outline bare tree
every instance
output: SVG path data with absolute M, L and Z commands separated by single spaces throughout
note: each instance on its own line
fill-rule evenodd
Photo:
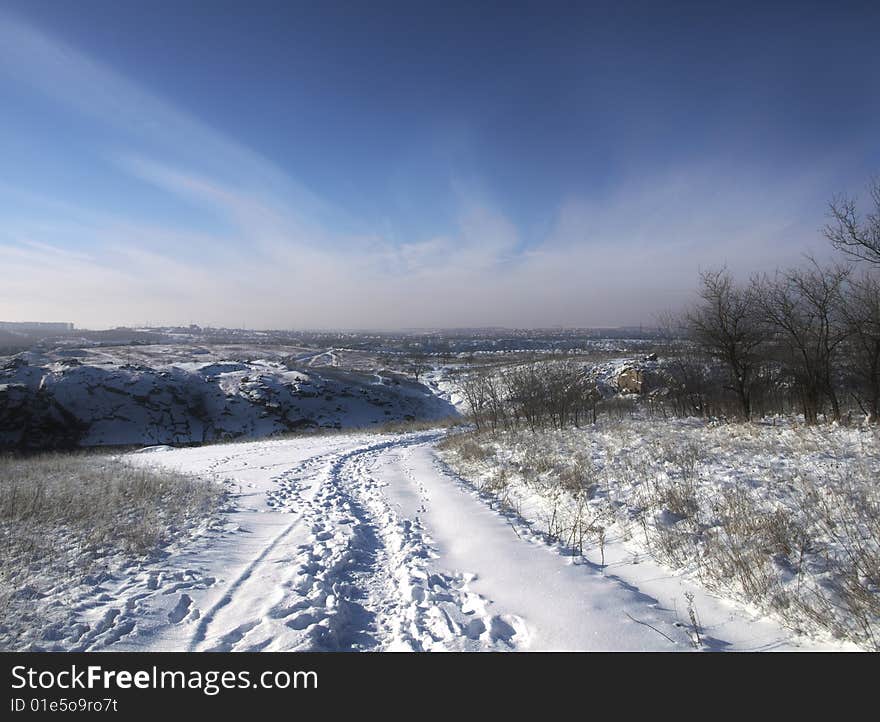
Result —
M 493 430 L 497 429 L 501 426 L 507 426 L 507 407 L 502 380 L 497 373 L 489 371 L 482 374 L 482 381 L 486 402 L 486 409 L 488 420 Z
M 542 426 L 545 402 L 544 377 L 536 364 L 525 364 L 512 368 L 504 374 L 504 381 L 506 395 L 513 419 L 517 423 L 521 418 L 530 429 L 534 431 Z
M 707 356 L 690 338 L 687 314 L 664 312 L 657 316 L 657 325 L 660 337 L 667 345 L 664 354 L 667 358 L 662 374 L 669 390 L 667 401 L 671 403 L 673 414 L 703 417 L 711 415 L 712 411 L 710 400 L 711 383 L 707 375 Z
M 766 332 L 761 323 L 757 311 L 757 297 L 755 286 L 740 287 L 736 285 L 727 271 L 722 269 L 701 273 L 700 304 L 686 314 L 685 321 L 692 338 L 703 351 L 725 365 L 730 375 L 730 388 L 737 396 L 741 412 L 746 419 L 750 418 L 752 387 L 759 362 L 758 349 L 764 341 Z
M 834 419 L 841 419 L 840 406 L 833 378 L 834 362 L 840 346 L 850 331 L 842 316 L 842 287 L 851 272 L 850 268 L 841 265 L 822 267 L 810 258 L 810 267 L 779 273 L 773 280 L 764 277 L 753 282 L 755 296 L 759 303 L 766 323 L 786 351 L 786 361 L 790 367 L 800 393 L 805 420 L 809 424 L 816 424 L 823 402 L 826 398 L 830 401 Z
M 868 213 L 863 221 L 857 213 L 855 200 L 842 196 L 835 198 L 829 205 L 829 215 L 831 222 L 824 227 L 824 234 L 836 248 L 853 257 L 880 266 L 880 176 L 870 182 L 868 188 L 873 204 L 873 211 Z
M 865 274 L 859 278 L 850 280 L 844 295 L 843 312 L 849 331 L 849 340 L 848 347 L 853 375 L 856 379 L 859 393 L 854 394 L 857 402 L 871 423 L 880 423 L 880 279 L 869 274 Z
M 407 367 L 408 372 L 413 376 L 414 380 L 418 383 L 423 376 L 433 369 L 426 354 L 422 353 L 417 353 L 410 356 L 410 361 Z
M 454 375 L 455 385 L 465 400 L 470 412 L 473 422 L 478 430 L 485 428 L 487 420 L 486 410 L 489 402 L 488 394 L 483 374 L 478 372 L 470 373 L 465 371 Z

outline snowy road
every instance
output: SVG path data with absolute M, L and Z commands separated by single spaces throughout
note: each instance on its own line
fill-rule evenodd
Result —
M 137 463 L 166 465 L 231 482 L 237 495 L 226 526 L 162 561 L 161 569 L 142 569 L 117 586 L 104 583 L 104 602 L 91 611 L 98 625 L 79 647 L 84 649 L 193 650 L 691 650 L 695 646 L 683 595 L 692 591 L 701 626 L 701 649 L 802 649 L 787 631 L 688 584 L 647 560 L 636 563 L 611 547 L 605 569 L 549 546 L 520 520 L 497 510 L 442 465 L 433 452 L 439 431 L 393 436 L 345 435 L 168 450 L 132 455 Z

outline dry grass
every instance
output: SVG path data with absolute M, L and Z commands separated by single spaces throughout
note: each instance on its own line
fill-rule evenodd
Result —
M 148 556 L 168 543 L 181 538 L 215 515 L 226 493 L 218 485 L 178 473 L 133 467 L 118 458 L 91 454 L 55 453 L 32 457 L 0 456 L 0 535 L 4 551 L 0 559 L 0 606 L 4 618 L 22 625 L 30 615 L 40 615 L 39 599 L 82 581 L 111 559 L 133 559 Z
M 360 431 L 371 433 L 383 434 L 388 433 L 409 433 L 421 431 L 426 431 L 443 428 L 451 428 L 461 425 L 464 420 L 460 417 L 446 417 L 439 419 L 431 419 L 391 421 L 383 424 L 369 426 L 358 429 L 345 429 L 343 432 L 348 434 Z
M 245 444 L 263 441 L 320 437 L 346 436 L 360 434 L 374 434 L 409 433 L 439 429 L 448 429 L 465 424 L 466 420 L 459 416 L 450 416 L 436 419 L 411 419 L 395 420 L 363 426 L 341 427 L 306 427 L 300 430 L 279 432 L 269 436 L 257 438 L 250 436 L 244 436 L 227 440 L 219 439 L 197 444 L 201 446 L 236 444 Z
M 439 449 L 452 451 L 460 458 L 467 461 L 484 460 L 493 455 L 493 450 L 479 442 L 474 434 L 468 433 L 449 434 L 437 444 Z
M 503 432 L 495 435 L 470 433 L 450 437 L 443 445 L 447 458 L 462 475 L 473 479 L 492 478 L 499 466 L 506 471 L 505 496 L 536 496 L 541 499 L 537 521 L 548 535 L 578 550 L 586 541 L 599 549 L 610 526 L 617 537 L 637 544 L 666 566 L 697 576 L 706 587 L 764 609 L 795 630 L 831 633 L 871 649 L 880 649 L 880 446 L 876 432 L 841 429 L 779 428 L 742 424 L 716 426 L 635 422 L 610 423 L 585 431 Z

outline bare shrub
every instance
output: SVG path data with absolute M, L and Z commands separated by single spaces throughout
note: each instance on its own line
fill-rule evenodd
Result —
M 779 594 L 777 580 L 771 565 L 772 547 L 766 516 L 757 512 L 750 496 L 741 490 L 733 488 L 723 491 L 716 505 L 716 524 L 706 531 L 700 569 L 702 579 L 711 588 L 730 590 L 738 586 L 747 599 L 760 602 L 773 601 Z M 773 606 L 781 606 L 777 599 Z
M 859 638 L 877 648 L 880 641 L 880 491 L 867 468 L 858 466 L 844 468 L 837 474 L 833 484 L 818 484 L 809 478 L 802 481 L 803 515 L 809 518 L 814 537 L 823 540 L 817 551 L 833 565 L 825 574 L 824 584 L 817 592 L 824 593 L 835 606 L 841 606 L 858 629 Z
M 566 463 L 560 465 L 557 475 L 559 482 L 564 490 L 575 496 L 583 494 L 591 498 L 599 485 L 597 480 L 598 472 L 591 459 L 583 454 L 575 454 L 567 459 Z

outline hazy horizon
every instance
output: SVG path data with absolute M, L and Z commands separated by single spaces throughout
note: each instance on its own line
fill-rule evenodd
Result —
M 312 327 L 305 326 L 295 327 L 221 326 L 202 325 L 192 322 L 172 323 L 150 322 L 88 327 L 74 324 L 73 331 L 97 332 L 113 330 L 160 330 L 170 328 L 187 328 L 195 326 L 202 330 L 221 330 L 255 332 L 304 333 L 333 333 L 428 334 L 442 332 L 510 331 L 579 332 L 623 331 L 636 330 L 647 332 L 656 331 L 661 327 L 655 324 L 644 324 L 612 326 L 606 325 L 584 326 L 566 326 L 557 324 L 545 326 L 501 326 L 497 325 L 477 326 L 423 327 Z M 25 319 L 12 321 L 0 317 L 0 331 L 3 324 L 57 324 L 74 323 L 65 319 Z
M 864 4 L 776 6 L 622 3 L 520 5 L 514 10 L 461 7 L 252 5 L 80 2 L 0 1 L 0 212 L 0 320 L 65 321 L 95 329 L 155 322 L 232 328 L 381 330 L 474 328 L 637 327 L 690 300 L 700 269 L 725 265 L 738 277 L 800 262 L 804 253 L 833 255 L 821 232 L 828 200 L 840 192 L 863 198 L 865 182 L 880 168 L 878 7 Z

